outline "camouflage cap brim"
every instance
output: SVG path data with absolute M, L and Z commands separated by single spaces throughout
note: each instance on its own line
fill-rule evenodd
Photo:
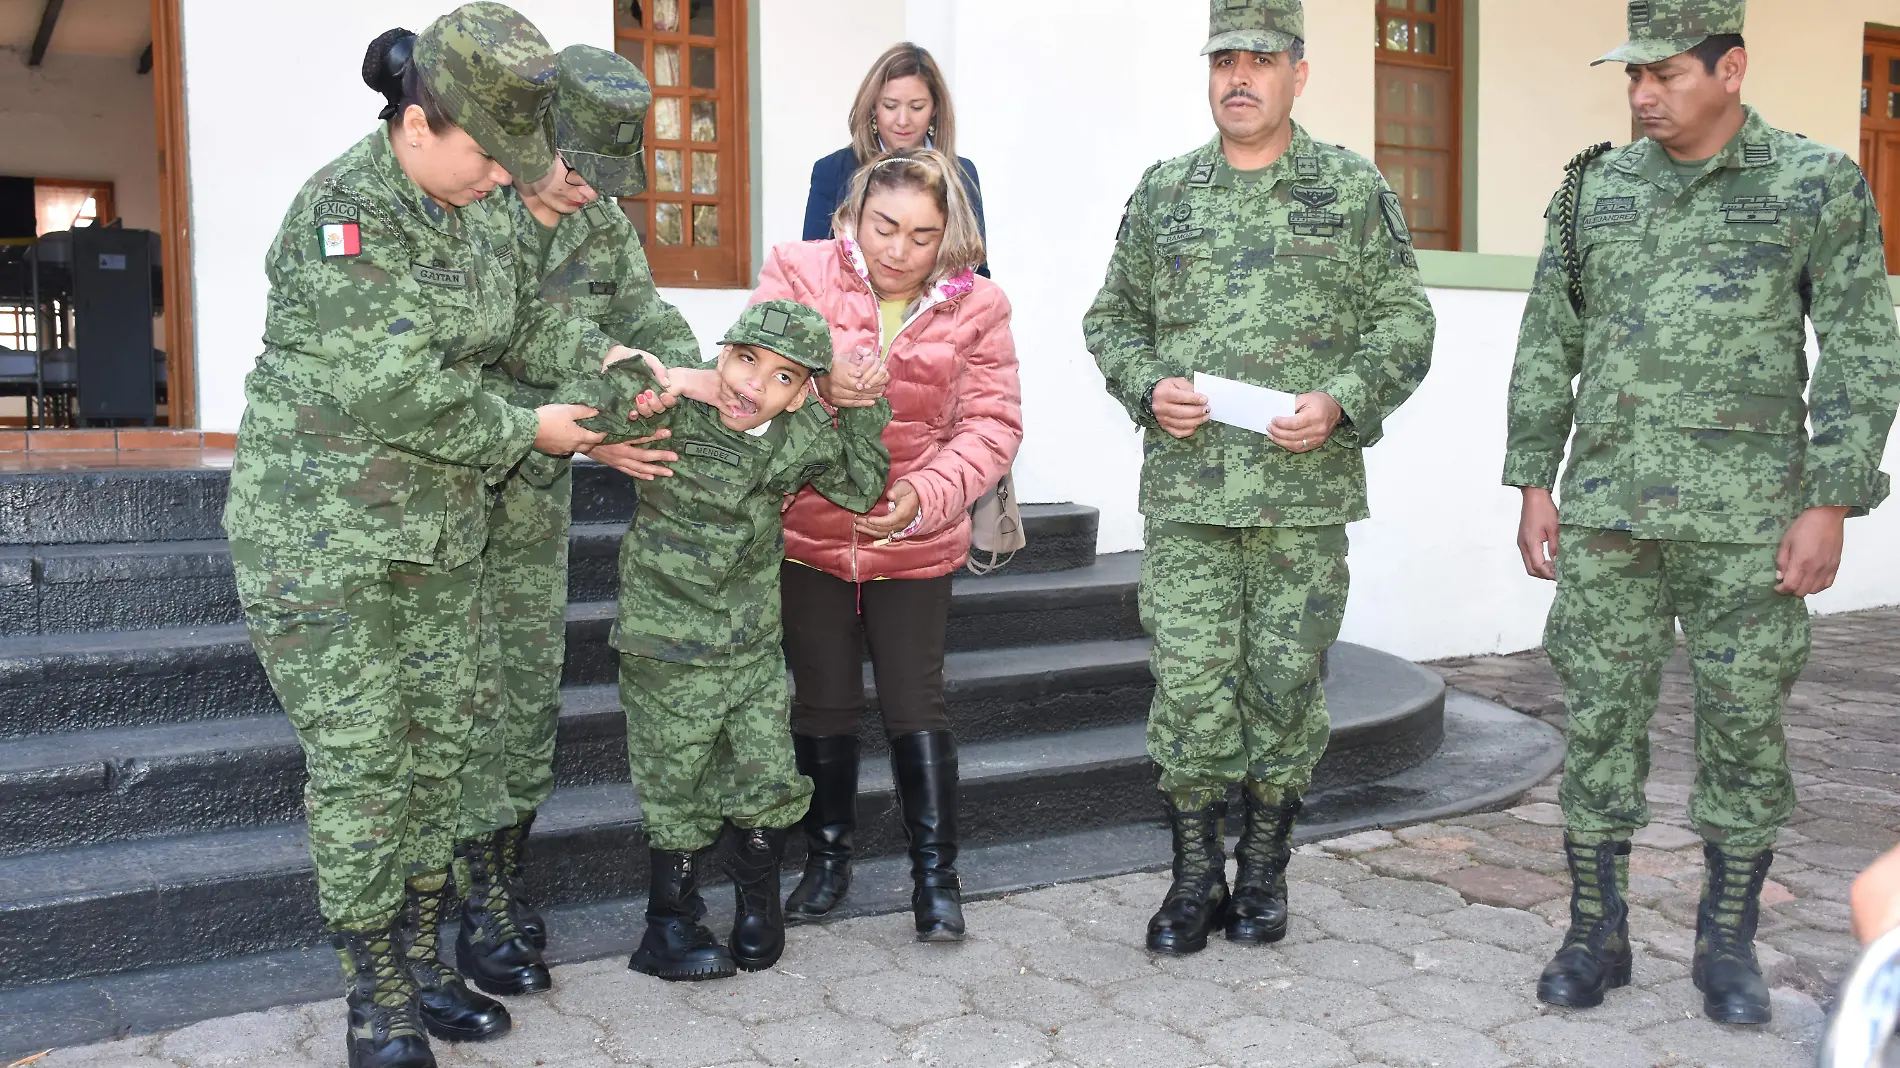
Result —
M 1204 56 L 1224 51 L 1243 51 L 1263 53 L 1282 53 L 1291 50 L 1295 38 L 1291 34 L 1266 30 L 1246 30 L 1218 34 L 1210 38 L 1200 53 Z
M 614 156 L 588 152 L 569 148 L 561 148 L 561 155 L 571 169 L 578 173 L 598 192 L 605 196 L 620 197 L 633 196 L 647 191 L 647 176 L 643 152 L 638 151 L 629 156 Z
M 1620 63 L 1628 65 L 1646 65 L 1660 62 L 1693 49 L 1707 40 L 1709 35 L 1696 37 L 1667 39 L 1646 39 L 1629 41 L 1591 63 L 1592 66 L 1608 63 Z
M 463 100 L 448 105 L 454 113 L 450 117 L 473 138 L 478 145 L 506 169 L 514 182 L 523 185 L 531 185 L 541 180 L 552 170 L 554 158 L 551 134 L 546 122 L 537 123 L 528 133 L 518 135 L 509 133 L 482 109 Z
M 786 344 L 790 338 L 783 334 L 771 334 L 751 323 L 742 320 L 731 327 L 720 341 L 720 345 L 747 345 L 777 353 L 808 369 L 814 374 L 826 374 L 830 372 L 831 354 L 828 349 L 821 353 L 816 351 L 804 352 L 797 351 L 797 346 Z

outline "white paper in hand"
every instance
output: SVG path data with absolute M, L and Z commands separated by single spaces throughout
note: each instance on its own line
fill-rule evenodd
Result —
M 1294 415 L 1297 395 L 1197 372 L 1193 379 L 1193 391 L 1208 398 L 1210 419 L 1265 435 L 1272 418 Z

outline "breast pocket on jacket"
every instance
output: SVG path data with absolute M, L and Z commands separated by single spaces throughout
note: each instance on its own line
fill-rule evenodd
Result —
M 1154 316 L 1157 327 L 1177 328 L 1203 321 L 1212 311 L 1223 280 L 1218 277 L 1212 252 L 1203 234 L 1170 240 L 1164 233 L 1156 242 L 1157 269 L 1154 286 Z
M 1695 230 L 1695 241 L 1682 258 L 1683 281 L 1705 314 L 1716 317 L 1787 318 L 1801 315 L 1795 242 L 1784 211 L 1731 211 L 1718 213 Z

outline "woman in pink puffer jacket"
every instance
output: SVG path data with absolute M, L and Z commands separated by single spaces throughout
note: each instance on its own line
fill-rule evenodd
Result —
M 796 684 L 791 720 L 799 769 L 817 788 L 804 826 L 810 842 L 806 874 L 785 905 L 791 922 L 815 920 L 831 911 L 848 890 L 859 763 L 858 731 L 866 706 L 861 663 L 868 644 L 912 861 L 914 920 L 920 941 L 954 941 L 964 934 L 956 869 L 957 752 L 943 698 L 943 667 L 952 578 L 971 548 L 969 508 L 1009 470 L 1022 437 L 1020 393 L 1007 298 L 994 283 L 971 272 L 985 257 L 975 218 L 949 160 L 933 150 L 909 150 L 861 168 L 833 220 L 834 240 L 781 245 L 768 255 L 753 301 L 787 298 L 812 306 L 829 320 L 838 357 L 832 374 L 814 379 L 830 407 L 872 404 L 880 390 L 894 408 L 884 439 L 893 459 L 886 499 L 867 516 L 853 515 L 807 489 L 786 510 L 782 591 L 786 654 Z

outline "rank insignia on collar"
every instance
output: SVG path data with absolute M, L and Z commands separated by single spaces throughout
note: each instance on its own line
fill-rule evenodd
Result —
M 1628 18 L 1630 26 L 1644 26 L 1649 24 L 1653 18 L 1651 0 L 1631 0 L 1628 7 Z
M 1303 179 L 1320 177 L 1320 165 L 1318 156 L 1302 155 L 1295 157 L 1294 162 L 1296 176 Z
M 332 222 L 323 224 L 319 227 L 322 250 L 324 259 L 340 257 L 351 257 L 361 254 L 359 223 L 353 222 Z
M 1315 209 L 1335 203 L 1338 198 L 1338 190 L 1333 187 L 1294 187 L 1291 191 L 1291 195 L 1302 204 Z
M 1758 223 L 1778 223 L 1781 211 L 1786 210 L 1786 205 L 1772 197 L 1764 196 L 1745 196 L 1721 205 L 1720 209 L 1724 214 L 1724 222 L 1731 224 Z
M 1187 184 L 1202 186 L 1211 184 L 1214 171 L 1214 164 L 1208 160 L 1196 164 L 1187 180 Z
M 1751 166 L 1762 165 L 1772 162 L 1773 158 L 1772 148 L 1768 144 L 1746 143 L 1743 146 L 1743 161 L 1745 165 Z

